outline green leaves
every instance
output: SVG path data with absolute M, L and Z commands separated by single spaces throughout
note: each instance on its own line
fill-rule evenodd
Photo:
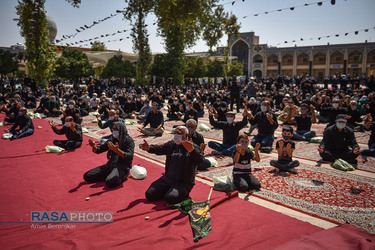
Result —
M 104 43 L 103 43 L 99 41 L 95 41 L 92 43 L 91 50 L 92 51 L 106 51 L 107 49 Z
M 15 59 L 14 61 L 12 54 L 8 51 L 6 51 L 0 50 L 0 74 L 5 74 L 11 73 L 17 71 L 18 67 L 18 63 Z
M 133 64 L 129 61 L 128 60 L 124 61 L 122 60 L 122 56 L 120 55 L 116 55 L 110 59 L 109 60 L 107 64 L 103 70 L 101 77 L 106 78 L 116 77 L 117 78 L 127 78 L 134 77 L 136 73 L 135 65 Z
M 62 55 L 57 61 L 55 73 L 56 76 L 66 79 L 76 79 L 80 77 L 86 77 L 94 74 L 94 70 L 92 66 L 89 62 L 87 57 L 82 51 L 76 50 L 69 48 L 64 48 Z

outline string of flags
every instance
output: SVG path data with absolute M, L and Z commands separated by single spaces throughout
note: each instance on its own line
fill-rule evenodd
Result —
M 106 41 L 102 41 L 107 43 L 121 41 L 125 39 L 126 38 L 122 38 L 118 39 L 110 40 Z M 91 41 L 89 45 L 88 43 L 79 45 L 79 47 L 86 46 L 86 47 L 93 44 Z M 73 45 L 73 43 L 71 44 L 67 44 L 67 46 L 72 45 Z M 128 36 L 127 39 L 129 38 Z
M 103 38 L 111 36 L 114 36 L 118 34 L 124 33 L 128 30 L 120 30 L 111 34 L 107 34 L 98 36 L 93 38 L 82 40 L 71 43 L 66 43 L 66 46 L 68 46 L 80 44 L 88 42 L 90 42 L 90 44 L 92 44 L 91 40 L 92 41 Z M 118 40 L 121 41 L 125 38 L 121 38 L 121 39 Z M 131 37 L 128 37 L 130 36 L 126 37 L 128 39 Z M 55 40 L 57 41 L 55 42 L 61 42 L 59 41 Z
M 342 35 L 346 36 L 350 34 L 354 34 L 353 33 L 358 36 L 359 32 L 368 32 L 370 30 L 375 29 L 375 27 L 371 27 L 373 28 L 368 28 L 354 31 L 342 33 L 335 34 L 322 36 L 318 37 L 315 37 L 306 39 L 304 38 L 300 38 L 299 40 L 285 41 L 282 43 L 275 44 L 277 45 L 291 43 L 300 42 L 310 40 L 320 40 L 326 38 L 335 37 L 344 36 Z
M 294 6 L 283 8 L 272 10 L 267 11 L 253 14 L 253 16 L 257 16 L 265 14 L 265 15 L 270 13 L 279 12 L 287 10 L 291 10 L 292 11 L 297 8 L 304 7 L 313 6 L 315 5 L 322 6 L 324 2 L 325 3 L 330 2 L 333 6 L 335 3 L 335 1 L 331 0 L 327 0 L 323 1 L 314 2 L 310 3 L 306 3 L 302 5 Z M 222 6 L 225 5 L 230 4 L 233 6 L 235 3 L 241 1 L 239 0 L 234 0 L 236 1 L 226 2 L 228 3 L 218 4 Z M 244 19 L 248 17 L 249 16 L 243 16 Z M 243 2 L 246 0 L 240 0 Z
M 90 29 L 96 25 L 97 25 L 120 14 L 121 13 L 113 13 L 108 16 L 102 19 L 101 19 L 94 21 L 93 22 L 91 25 L 84 25 L 80 27 L 75 29 L 76 33 L 69 35 L 63 35 L 62 38 L 56 40 L 56 43 L 59 43 L 67 39 L 73 38 L 79 33 L 85 30 L 86 30 Z

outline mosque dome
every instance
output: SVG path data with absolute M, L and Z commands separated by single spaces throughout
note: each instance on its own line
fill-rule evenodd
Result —
M 46 12 L 45 15 L 46 13 L 46 18 L 48 25 L 49 33 L 48 37 L 51 43 L 54 44 L 54 41 L 56 37 L 57 33 L 57 26 L 55 22 L 51 16 Z

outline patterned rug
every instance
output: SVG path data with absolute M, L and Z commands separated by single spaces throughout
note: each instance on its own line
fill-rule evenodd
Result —
M 297 169 L 298 175 L 291 175 L 287 173 L 278 173 L 269 164 L 271 158 L 263 159 L 258 163 L 252 163 L 254 176 L 261 182 L 262 187 L 261 191 L 254 193 L 254 195 L 315 215 L 342 223 L 349 223 L 365 229 L 375 234 L 375 180 L 371 178 L 363 177 L 328 169 L 316 167 L 302 163 Z M 233 167 L 226 167 L 205 172 L 198 173 L 199 177 L 212 181 L 214 176 L 231 176 Z

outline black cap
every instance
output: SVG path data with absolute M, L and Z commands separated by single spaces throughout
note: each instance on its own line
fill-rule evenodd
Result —
M 340 114 L 336 116 L 336 121 L 340 121 L 347 122 L 347 116 L 344 114 Z

